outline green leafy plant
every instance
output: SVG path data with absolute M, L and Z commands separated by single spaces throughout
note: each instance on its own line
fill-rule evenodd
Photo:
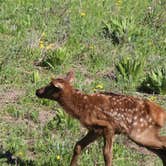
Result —
M 57 126 L 60 127 L 64 127 L 64 126 L 69 128 L 69 129 L 77 126 L 75 125 L 77 124 L 75 120 L 71 117 L 66 114 L 62 109 L 57 109 L 56 114 L 57 112 L 56 116 L 57 122 Z
M 109 21 L 105 22 L 104 20 L 103 33 L 105 38 L 110 38 L 112 40 L 113 44 L 120 44 L 124 42 L 129 42 L 135 40 L 136 36 L 138 36 L 138 28 L 137 28 L 133 18 L 132 17 L 128 18 L 116 17 L 112 17 Z
M 32 81 L 33 83 L 37 83 L 40 79 L 39 72 L 37 71 L 33 71 L 32 77 Z
M 7 146 L 8 150 L 12 152 L 12 153 L 17 155 L 18 156 L 19 156 L 18 153 L 22 153 L 20 154 L 21 156 L 21 158 L 23 154 L 24 156 L 27 149 L 27 145 L 26 145 L 24 140 L 21 138 L 13 134 L 11 137 L 10 135 L 8 139 L 7 140 L 7 144 L 8 142 Z
M 66 49 L 67 48 L 58 48 L 57 50 L 53 50 L 52 52 L 52 50 L 47 52 L 47 54 L 44 58 L 42 62 L 42 65 L 46 67 L 50 68 L 54 70 L 57 65 L 61 65 L 66 62 L 67 59 L 69 59 L 69 55 L 70 56 Z
M 130 86 L 133 85 L 135 86 L 139 81 L 140 78 L 143 74 L 143 70 L 145 61 L 139 58 L 126 57 L 122 57 L 115 65 L 115 66 L 117 73 L 117 81 L 121 82 L 122 81 L 124 83 L 130 83 Z
M 31 120 L 35 121 L 33 122 L 38 122 L 39 112 L 37 111 L 33 111 L 29 113 L 31 114 L 29 115 Z
M 56 110 L 56 116 L 45 125 L 45 131 L 51 130 L 49 131 L 51 131 L 58 128 L 60 129 L 63 128 L 67 128 L 69 129 L 73 128 L 77 128 L 77 124 L 75 120 L 66 114 L 63 110 L 59 108 L 59 109 Z
M 141 84 L 139 88 L 139 90 L 149 93 L 164 94 L 166 94 L 166 69 L 164 68 L 157 68 L 148 73 L 145 79 Z

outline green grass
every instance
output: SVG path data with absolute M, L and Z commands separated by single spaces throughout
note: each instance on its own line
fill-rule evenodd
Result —
M 11 165 L 47 165 L 56 165 L 65 166 L 69 164 L 75 142 L 81 138 L 87 132 L 79 124 L 79 123 L 66 115 L 58 105 L 54 102 L 46 100 L 39 100 L 35 95 L 35 90 L 39 87 L 49 82 L 50 77 L 61 75 L 73 68 L 76 73 L 75 87 L 87 92 L 91 92 L 103 90 L 127 93 L 137 95 L 137 89 L 150 73 L 151 69 L 160 68 L 166 64 L 165 50 L 166 50 L 165 22 L 166 16 L 164 4 L 164 0 L 159 1 L 115 0 L 111 1 L 105 0 L 101 1 L 53 0 L 0 0 L 0 85 L 0 92 L 4 99 L 0 99 L 0 126 L 1 130 L 0 135 L 0 165 L 6 166 Z M 150 156 L 141 154 L 134 150 L 128 148 L 116 141 L 114 145 L 114 157 L 113 164 L 119 166 L 136 166 L 147 163 L 151 166 L 160 166 L 161 162 L 156 157 L 149 163 Z M 87 165 L 103 165 L 102 146 L 102 139 L 85 150 L 79 161 L 81 166 Z M 166 108 L 165 95 L 147 95 L 139 93 L 141 96 L 149 97 Z M 120 60 L 129 57 L 135 62 L 128 61 L 128 66 Z M 123 65 L 124 70 L 117 72 L 117 66 Z M 139 67 L 139 71 L 132 68 L 134 62 Z M 12 153 L 12 158 L 6 158 L 7 151 Z M 164 79 L 161 75 L 160 80 Z

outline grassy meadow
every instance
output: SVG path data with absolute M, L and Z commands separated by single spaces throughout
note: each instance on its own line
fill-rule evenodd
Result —
M 0 166 L 8 166 L 12 165 L 23 166 L 68 166 L 71 158 L 72 152 L 75 142 L 86 134 L 86 130 L 75 120 L 66 115 L 56 102 L 38 99 L 35 95 L 35 90 L 49 82 L 51 77 L 55 77 L 63 75 L 71 69 L 75 71 L 76 79 L 74 83 L 75 87 L 87 93 L 92 93 L 100 91 L 109 91 L 143 97 L 156 102 L 166 108 L 166 9 L 166 4 L 164 0 L 103 0 L 99 1 L 67 0 L 0 0 Z M 118 136 L 115 141 L 113 149 L 113 166 L 162 166 L 161 161 L 156 157 L 135 146 L 130 146 L 130 144 L 124 136 Z M 103 141 L 100 139 L 86 149 L 82 154 L 79 161 L 79 166 L 100 166 L 104 165 L 102 151 Z M 166 128 L 164 128 L 161 133 L 166 135 Z

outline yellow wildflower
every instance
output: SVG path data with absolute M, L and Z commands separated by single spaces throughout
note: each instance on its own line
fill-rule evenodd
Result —
M 90 44 L 89 49 L 94 49 L 94 47 L 95 46 L 91 45 Z
M 44 31 L 41 35 L 41 37 L 46 37 L 44 36 L 46 35 Z
M 97 86 L 96 84 L 96 89 L 103 89 L 103 85 L 102 84 L 98 84 Z
M 46 47 L 47 50 L 54 49 L 55 45 L 56 44 L 52 43 L 47 46 Z
M 56 158 L 58 160 L 60 160 L 60 155 L 57 155 Z
M 122 0 L 116 0 L 116 4 L 119 8 L 122 4 Z
M 97 89 L 95 88 L 92 90 L 95 92 L 97 92 Z
M 81 12 L 80 14 L 83 18 L 86 14 L 85 12 Z
M 156 101 L 157 97 L 155 96 L 150 96 L 148 99 L 152 101 Z
M 23 154 L 20 150 L 16 155 L 20 157 L 24 155 Z
M 39 46 L 41 49 L 44 48 L 44 43 L 41 39 L 39 42 Z

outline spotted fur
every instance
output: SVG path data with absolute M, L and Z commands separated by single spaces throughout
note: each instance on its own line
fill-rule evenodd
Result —
M 166 114 L 164 110 L 158 105 L 148 100 L 119 94 L 115 94 L 110 92 L 97 93 L 93 94 L 86 94 L 76 89 L 72 86 L 72 82 L 74 78 L 74 72 L 69 72 L 65 78 L 52 79 L 51 83 L 45 87 L 41 88 L 36 91 L 36 95 L 41 98 L 45 98 L 57 101 L 63 108 L 66 112 L 74 118 L 78 119 L 82 125 L 88 129 L 88 134 L 81 140 L 77 142 L 74 151 L 73 156 L 71 161 L 71 165 L 75 166 L 79 155 L 84 148 L 99 137 L 103 135 L 105 144 L 104 145 L 103 151 L 105 163 L 106 166 L 110 166 L 112 163 L 112 145 L 114 134 L 122 133 L 127 135 L 131 139 L 138 144 L 142 146 L 147 148 L 157 154 L 162 160 L 164 165 L 166 162 L 166 136 L 159 136 L 159 130 L 164 124 L 166 120 Z

